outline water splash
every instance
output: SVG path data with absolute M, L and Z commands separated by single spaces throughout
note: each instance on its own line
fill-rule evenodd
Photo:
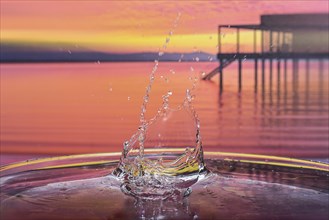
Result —
M 200 132 L 200 122 L 192 104 L 193 96 L 192 94 L 198 78 L 194 78 L 191 90 L 187 89 L 185 98 L 182 104 L 175 108 L 170 108 L 169 100 L 173 93 L 171 90 L 162 96 L 163 101 L 156 114 L 152 119 L 146 120 L 145 115 L 151 91 L 155 78 L 155 74 L 159 65 L 159 59 L 154 61 L 155 63 L 150 75 L 149 82 L 143 100 L 140 116 L 140 125 L 137 132 L 128 140 L 124 142 L 122 155 L 118 166 L 113 173 L 123 181 L 121 188 L 123 192 L 139 198 L 152 199 L 165 199 L 171 196 L 180 196 L 185 197 L 190 195 L 192 191 L 190 186 L 197 182 L 201 174 L 205 173 L 206 169 L 204 165 L 202 144 Z M 174 28 L 166 39 L 163 48 L 166 48 L 181 16 L 179 13 L 173 24 Z M 176 129 L 177 137 L 168 137 L 167 132 L 172 129 Z M 160 154 L 152 154 L 153 148 L 162 149 Z M 164 51 L 159 51 L 159 58 L 164 54 Z M 173 141 L 171 144 L 169 140 Z
M 200 123 L 196 113 L 192 105 L 193 96 L 188 89 L 183 103 L 175 109 L 171 108 L 169 104 L 169 97 L 173 94 L 170 90 L 163 97 L 163 101 L 161 106 L 158 110 L 156 116 L 144 124 L 144 126 L 140 126 L 138 130 L 129 140 L 124 142 L 124 149 L 118 167 L 113 173 L 123 180 L 122 190 L 126 193 L 140 198 L 155 199 L 159 198 L 164 199 L 173 195 L 177 195 L 188 196 L 191 192 L 190 186 L 198 180 L 200 174 L 206 171 L 203 158 L 203 151 L 200 130 Z M 176 137 L 168 137 L 168 130 L 173 129 L 178 132 Z M 152 150 L 161 148 L 161 154 L 153 154 Z M 186 139 L 180 140 L 180 137 L 191 137 Z M 170 140 L 175 140 L 174 144 L 170 143 Z

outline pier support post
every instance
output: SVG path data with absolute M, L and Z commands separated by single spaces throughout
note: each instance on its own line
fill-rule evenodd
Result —
M 239 83 L 238 88 L 240 94 L 242 87 L 242 61 L 239 57 L 238 64 L 238 69 L 239 73 L 238 71 L 239 76 L 238 79 L 239 77 L 238 81 L 238 85 Z
M 219 59 L 219 80 L 220 94 L 224 93 L 223 92 L 223 66 L 222 68 L 223 60 L 221 59 Z

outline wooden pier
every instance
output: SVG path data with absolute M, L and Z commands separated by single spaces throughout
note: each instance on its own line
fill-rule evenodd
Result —
M 284 15 L 265 15 L 261 16 L 261 24 L 257 25 L 220 25 L 218 28 L 218 54 L 219 66 L 202 78 L 205 80 L 209 80 L 219 73 L 219 89 L 221 94 L 224 89 L 224 69 L 234 62 L 238 61 L 238 91 L 241 92 L 242 88 L 242 60 L 254 60 L 255 80 L 255 92 L 257 92 L 258 84 L 258 61 L 261 62 L 262 75 L 265 71 L 265 61 L 269 60 L 270 73 L 272 72 L 273 60 L 277 60 L 277 67 L 280 74 L 281 62 L 285 63 L 283 68 L 287 69 L 287 60 L 291 60 L 295 63 L 302 59 L 308 63 L 308 59 L 318 59 L 321 63 L 323 59 L 329 59 L 329 37 L 328 33 L 329 25 L 329 14 L 288 14 Z M 223 43 L 224 37 L 223 29 L 228 29 L 231 35 L 235 35 L 236 42 L 233 49 L 231 48 L 224 52 L 225 41 Z M 252 38 L 251 48 L 247 48 L 248 42 L 243 42 L 244 39 Z M 242 38 L 243 31 L 247 31 L 249 35 L 246 35 Z M 262 78 L 262 86 L 264 86 L 263 76 Z

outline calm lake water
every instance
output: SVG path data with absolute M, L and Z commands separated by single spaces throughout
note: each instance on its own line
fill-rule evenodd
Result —
M 29 158 L 55 155 L 121 151 L 123 142 L 135 132 L 139 124 L 139 117 L 142 100 L 154 63 L 66 63 L 46 64 L 1 64 L 1 164 Z M 282 63 L 279 75 L 276 60 L 273 64 L 272 75 L 267 61 L 265 73 L 264 86 L 262 86 L 262 73 L 258 69 L 258 88 L 256 94 L 254 90 L 254 70 L 252 62 L 246 61 L 243 65 L 243 83 L 241 95 L 237 91 L 237 69 L 234 63 L 224 70 L 224 92 L 220 97 L 218 86 L 218 76 L 212 81 L 200 81 L 196 87 L 194 105 L 201 122 L 201 133 L 205 151 L 220 151 L 263 154 L 328 161 L 329 127 L 328 62 L 324 60 L 322 71 L 318 61 L 311 61 L 309 72 L 305 67 L 305 62 L 300 61 L 298 69 L 293 70 L 291 60 L 285 73 Z M 171 105 L 175 106 L 183 100 L 186 88 L 192 87 L 190 76 L 199 76 L 203 71 L 210 72 L 218 63 L 172 63 L 160 62 L 155 84 L 152 90 L 149 108 L 147 114 L 148 119 L 153 116 L 162 102 L 161 96 L 168 90 L 172 91 Z

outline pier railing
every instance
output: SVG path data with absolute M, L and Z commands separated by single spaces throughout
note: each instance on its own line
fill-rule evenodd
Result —
M 279 64 L 282 59 L 285 64 L 288 59 L 295 61 L 301 59 L 329 59 L 328 32 L 329 27 L 325 25 L 269 25 L 259 24 L 261 25 L 220 25 L 218 28 L 218 54 L 219 66 L 203 77 L 204 80 L 209 80 L 219 73 L 219 81 L 220 93 L 223 93 L 223 69 L 227 67 L 236 60 L 238 63 L 238 89 L 241 93 L 242 85 L 242 60 L 252 59 L 255 63 L 255 91 L 257 91 L 257 85 L 258 61 L 262 61 L 262 68 L 265 68 L 265 60 L 269 60 L 270 68 L 271 68 L 273 59 L 277 59 Z

